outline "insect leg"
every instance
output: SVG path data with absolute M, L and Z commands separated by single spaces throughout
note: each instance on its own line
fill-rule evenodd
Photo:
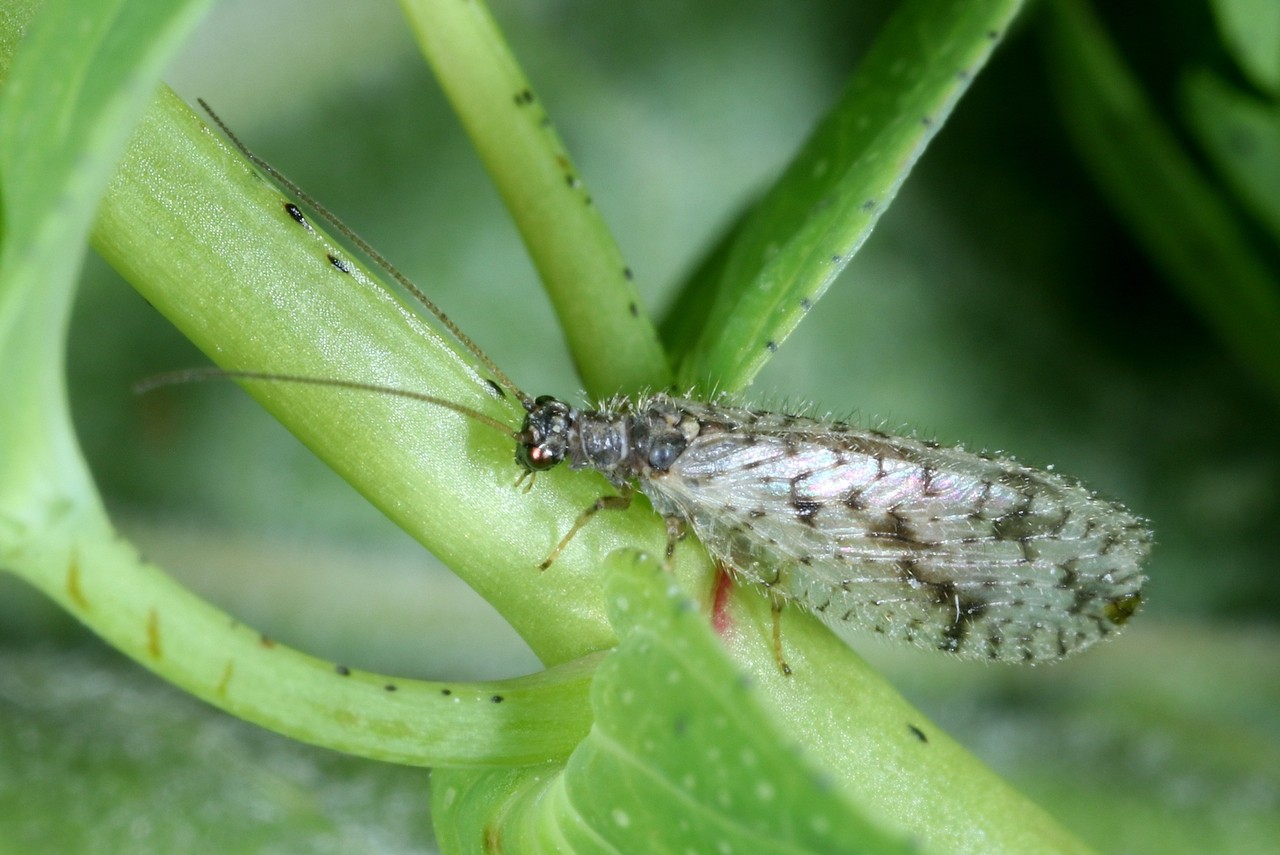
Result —
M 672 515 L 664 518 L 667 532 L 667 541 L 664 566 L 669 572 L 672 568 L 674 552 L 677 543 L 685 538 L 687 528 L 685 520 L 681 517 Z
M 782 612 L 785 605 L 785 600 L 783 596 L 773 589 L 769 589 L 771 604 L 773 649 L 775 660 L 784 676 L 792 675 L 792 670 L 783 657 L 781 633 L 781 626 Z
M 544 571 L 550 567 L 582 527 L 597 513 L 603 510 L 623 510 L 630 506 L 634 493 L 634 488 L 625 484 L 621 488 L 618 496 L 603 496 L 599 498 L 577 518 L 572 526 L 543 562 L 539 563 L 539 570 Z

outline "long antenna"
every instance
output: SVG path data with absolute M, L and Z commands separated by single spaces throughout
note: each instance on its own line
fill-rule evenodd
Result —
M 146 378 L 133 386 L 134 394 L 143 394 L 163 386 L 224 379 L 291 383 L 330 387 L 396 396 L 443 407 L 479 422 L 498 431 L 508 437 L 518 439 L 520 434 L 510 426 L 488 415 L 448 400 L 419 392 L 370 383 L 337 379 L 250 371 L 197 368 L 159 374 Z
M 424 292 L 396 268 L 380 253 L 307 192 L 269 163 L 249 149 L 206 102 L 201 98 L 196 100 L 232 144 L 250 161 L 271 177 L 296 198 L 328 222 L 379 267 L 389 275 L 421 304 L 465 347 L 495 376 L 503 387 L 512 392 L 527 410 L 533 407 L 533 399 L 513 382 L 470 337 L 465 334 Z M 415 393 L 386 389 L 411 397 L 426 398 Z M 347 384 L 350 388 L 359 388 L 362 384 Z M 344 385 L 344 380 L 330 385 Z M 438 398 L 432 400 L 436 403 L 441 403 Z M 233 375 L 241 372 L 225 372 Z M 264 376 L 250 379 L 266 379 Z

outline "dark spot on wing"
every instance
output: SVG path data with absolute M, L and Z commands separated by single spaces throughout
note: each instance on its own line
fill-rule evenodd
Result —
M 993 536 L 999 540 L 1016 541 L 1043 534 L 1043 527 L 1041 519 L 1025 511 L 1018 510 L 1005 514 L 992 521 Z
M 1000 474 L 996 479 L 998 483 L 1024 493 L 1032 492 L 1038 485 L 1037 479 L 1025 472 L 1013 471 L 1007 471 Z
M 938 647 L 942 650 L 952 652 L 958 651 L 964 644 L 975 621 L 987 608 L 986 604 L 957 594 L 951 583 L 941 583 L 936 585 L 937 603 L 948 611 L 949 622 L 943 633 L 943 638 Z
M 910 525 L 906 517 L 890 509 L 883 515 L 867 521 L 867 534 L 872 537 L 879 538 L 885 538 L 904 543 L 916 543 L 915 531 Z
M 1098 555 L 1108 555 L 1117 546 L 1124 542 L 1124 538 L 1115 532 L 1110 532 L 1105 536 L 1101 545 L 1098 551 Z
M 791 504 L 796 511 L 796 515 L 798 519 L 812 526 L 817 515 L 823 506 L 820 502 L 793 498 Z
M 1140 593 L 1137 592 L 1110 599 L 1104 608 L 1104 614 L 1107 619 L 1117 626 L 1122 625 L 1137 612 L 1142 600 Z
M 1059 538 L 1065 530 L 1066 526 L 1072 515 L 1073 511 L 1071 508 L 1064 508 L 1058 521 L 1053 524 L 1050 530 L 1052 535 Z

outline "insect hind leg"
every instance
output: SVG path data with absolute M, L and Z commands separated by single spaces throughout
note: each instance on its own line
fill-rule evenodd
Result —
M 674 560 L 674 554 L 677 543 L 683 540 L 687 533 L 687 523 L 682 517 L 672 515 L 664 518 L 667 535 L 667 542 L 665 552 L 664 568 L 671 572 Z
M 781 631 L 781 626 L 783 609 L 786 603 L 782 594 L 775 590 L 769 588 L 769 594 L 771 605 L 772 642 L 774 657 L 779 669 L 783 676 L 791 677 L 792 669 L 784 658 Z
M 590 520 L 596 513 L 606 510 L 624 510 L 630 506 L 635 491 L 630 485 L 623 485 L 618 495 L 600 497 L 593 504 L 580 514 L 568 531 L 545 559 L 539 564 L 538 569 L 543 572 L 551 566 L 576 535 Z

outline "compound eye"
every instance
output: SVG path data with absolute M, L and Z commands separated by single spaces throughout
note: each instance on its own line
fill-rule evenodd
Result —
M 537 445 L 522 445 L 518 446 L 516 458 L 519 465 L 532 472 L 545 471 L 554 467 L 561 461 L 560 457 L 550 452 L 544 447 Z

